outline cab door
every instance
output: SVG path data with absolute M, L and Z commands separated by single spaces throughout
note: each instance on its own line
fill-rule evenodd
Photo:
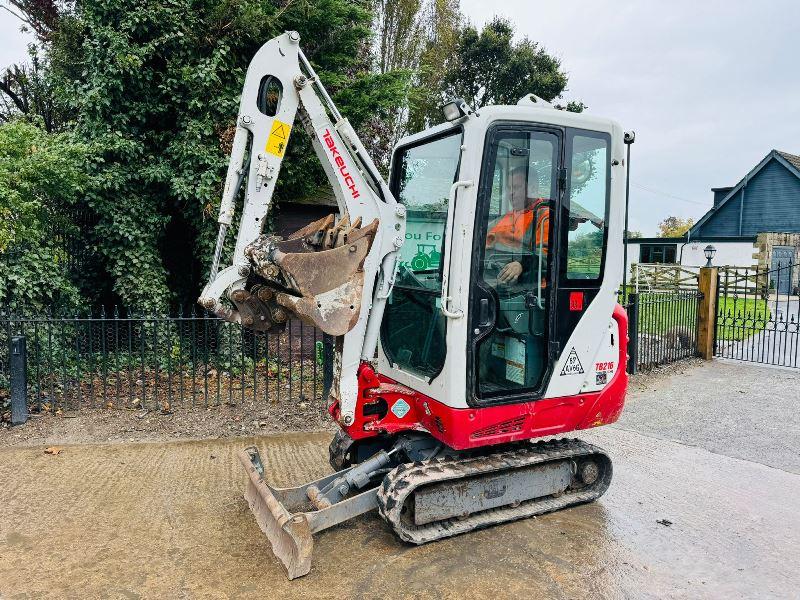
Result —
M 553 328 L 551 307 L 554 303 L 556 287 L 553 264 L 557 251 L 556 229 L 560 194 L 564 188 L 565 173 L 562 166 L 564 132 L 559 128 L 518 124 L 494 126 L 487 134 L 476 211 L 470 303 L 467 371 L 469 404 L 480 406 L 540 397 L 547 381 L 551 357 L 550 344 Z

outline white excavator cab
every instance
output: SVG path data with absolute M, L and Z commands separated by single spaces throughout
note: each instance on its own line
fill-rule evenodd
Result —
M 616 300 L 622 273 L 625 165 L 623 131 L 614 121 L 558 110 L 531 94 L 514 106 L 488 106 L 474 112 L 459 99 L 444 106 L 445 123 L 401 140 L 394 151 L 387 185 L 351 126 L 339 112 L 299 46 L 299 35 L 290 31 L 264 44 L 248 67 L 219 218 L 219 238 L 200 304 L 220 317 L 260 332 L 278 331 L 295 317 L 335 337 L 334 377 L 327 408 L 340 428 L 329 447 L 333 474 L 291 489 L 271 486 L 256 446 L 238 454 L 250 477 L 245 496 L 291 578 L 310 571 L 313 534 L 376 507 L 400 538 L 416 544 L 593 500 L 609 487 L 611 462 L 600 449 L 574 439 L 533 443 L 532 439 L 615 422 L 622 409 L 626 387 L 627 318 Z M 308 134 L 337 198 L 338 211 L 283 239 L 262 231 L 285 152 L 299 123 Z M 220 269 L 224 242 L 239 190 L 244 188 L 244 205 L 231 265 Z
M 389 188 L 406 210 L 406 244 L 401 248 L 397 274 L 381 328 L 379 371 L 454 408 L 499 404 L 601 389 L 618 367 L 619 341 L 612 316 L 622 275 L 622 233 L 624 217 L 623 131 L 613 121 L 556 110 L 540 100 L 535 105 L 523 99 L 518 106 L 491 106 L 401 140 L 393 155 Z M 612 369 L 593 369 L 596 363 L 615 363 Z

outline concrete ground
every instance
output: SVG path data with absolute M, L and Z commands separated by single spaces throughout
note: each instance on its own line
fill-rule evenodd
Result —
M 579 598 L 800 598 L 800 527 L 796 511 L 800 482 L 796 453 L 799 437 L 797 413 L 799 373 L 721 363 L 677 368 L 673 375 L 643 378 L 636 383 L 619 424 L 579 434 L 610 451 L 616 470 L 610 490 L 599 502 L 418 547 L 400 543 L 376 515 L 368 515 L 318 535 L 312 572 L 305 578 L 288 582 L 241 497 L 244 479 L 234 452 L 248 443 L 257 442 L 277 483 L 288 484 L 327 472 L 326 451 L 329 433 L 186 442 L 66 446 L 58 456 L 44 454 L 42 447 L 0 448 L 0 598 L 414 598 L 509 597 Z
M 800 369 L 769 367 L 728 360 L 717 360 L 710 362 L 694 361 L 689 369 L 679 365 L 670 377 L 644 377 L 632 384 L 632 390 L 620 420 L 615 426 L 651 436 L 674 440 L 684 444 L 695 445 L 715 453 L 746 460 L 800 474 Z

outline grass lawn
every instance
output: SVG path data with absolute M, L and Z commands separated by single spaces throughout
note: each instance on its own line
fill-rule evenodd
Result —
M 680 296 L 668 293 L 641 292 L 639 296 L 640 307 L 639 318 L 639 333 L 662 335 L 678 327 L 693 330 L 696 320 L 697 300 L 689 296 L 692 292 L 679 292 Z M 717 338 L 721 340 L 737 340 L 747 339 L 765 328 L 765 323 L 772 317 L 766 300 L 751 298 L 728 298 L 720 298 Z M 629 294 L 635 290 L 629 285 Z
M 639 333 L 652 334 L 663 334 L 676 328 L 687 329 L 694 337 L 697 309 L 697 299 L 684 295 L 677 296 L 670 294 L 645 293 L 639 293 Z
M 766 301 L 761 299 L 747 298 L 729 298 L 721 298 L 718 310 L 718 318 L 717 339 L 722 340 L 731 340 L 736 341 L 746 339 L 765 328 L 765 323 L 771 318 L 771 312 Z

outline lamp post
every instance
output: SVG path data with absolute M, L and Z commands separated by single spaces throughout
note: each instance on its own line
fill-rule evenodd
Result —
M 709 244 L 704 249 L 704 254 L 707 260 L 705 267 L 712 267 L 712 259 L 716 253 L 716 249 L 713 245 Z

